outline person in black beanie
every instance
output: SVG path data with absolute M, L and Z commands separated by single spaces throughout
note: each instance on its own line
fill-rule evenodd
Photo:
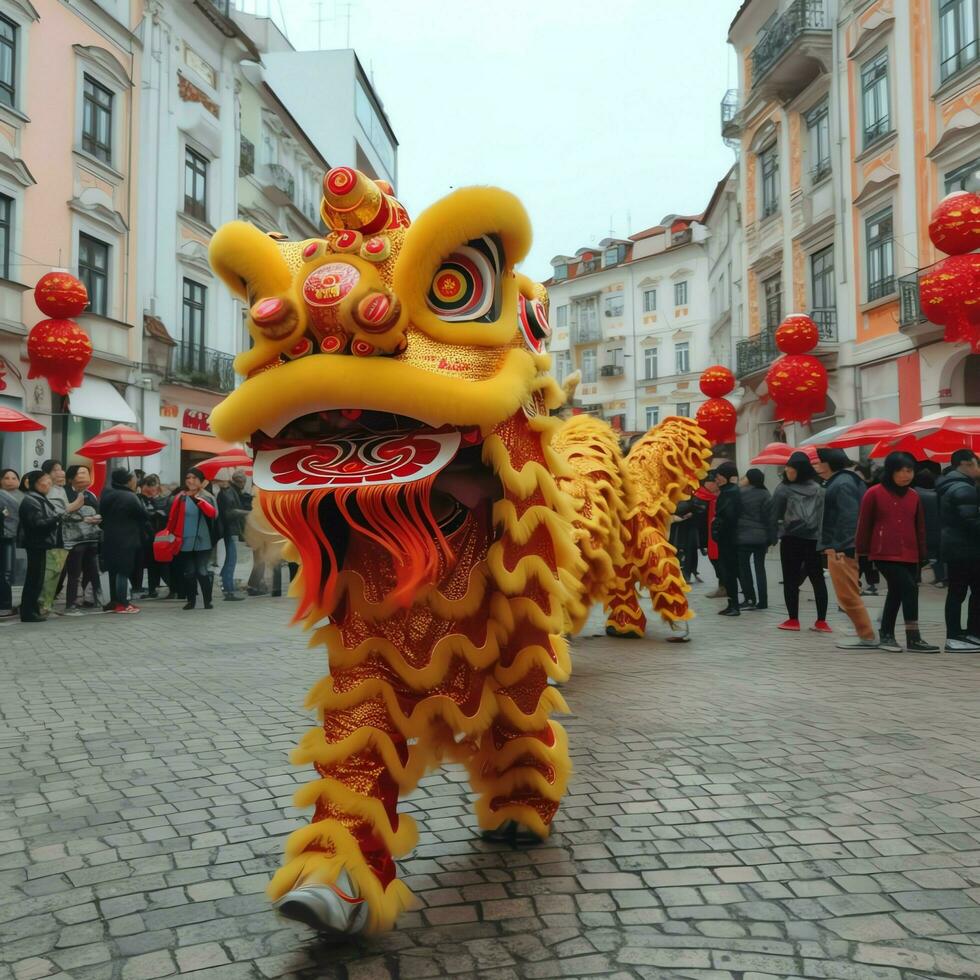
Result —
M 768 607 L 768 588 L 765 561 L 768 547 L 775 542 L 771 530 L 771 496 L 765 485 L 763 472 L 755 467 L 746 471 L 740 487 L 741 511 L 737 534 L 738 566 L 739 580 L 744 598 L 740 608 L 764 610 Z M 754 563 L 755 582 L 753 582 L 752 567 Z
M 737 535 L 741 506 L 741 499 L 738 486 L 738 471 L 735 462 L 727 461 L 717 467 L 717 482 L 720 488 L 715 511 L 712 534 L 718 546 L 718 558 L 719 578 L 727 593 L 727 607 L 718 613 L 727 616 L 740 616 L 738 597 L 738 552 Z

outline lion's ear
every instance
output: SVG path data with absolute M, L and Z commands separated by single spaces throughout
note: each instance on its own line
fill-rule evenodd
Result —
M 255 298 L 278 295 L 289 289 L 292 283 L 291 273 L 276 241 L 253 226 L 241 221 L 232 221 L 222 226 L 212 238 L 209 249 L 209 258 L 213 269 L 235 295 L 249 303 Z

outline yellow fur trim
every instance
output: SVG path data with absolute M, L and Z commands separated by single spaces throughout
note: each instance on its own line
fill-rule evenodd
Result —
M 472 789 L 490 797 L 507 796 L 522 789 L 529 789 L 545 799 L 559 803 L 566 790 L 573 768 L 568 753 L 567 734 L 561 725 L 553 722 L 549 724 L 555 735 L 555 746 L 548 747 L 533 735 L 510 740 L 499 752 L 489 744 L 467 762 Z M 527 756 L 554 769 L 554 781 L 550 783 L 537 768 L 518 761 Z
M 570 710 L 562 695 L 554 688 L 549 686 L 545 688 L 540 697 L 535 711 L 530 714 L 524 714 L 505 689 L 498 690 L 499 712 L 510 725 L 519 730 L 533 731 L 542 729 L 548 722 L 551 713 L 567 714 Z

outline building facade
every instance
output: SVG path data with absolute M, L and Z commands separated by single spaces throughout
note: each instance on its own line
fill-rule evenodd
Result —
M 552 371 L 560 383 L 576 369 L 582 373 L 572 411 L 599 415 L 625 434 L 644 431 L 670 415 L 693 416 L 704 397 L 697 386 L 699 373 L 712 362 L 710 358 L 707 232 L 699 216 L 668 216 L 661 224 L 624 239 L 605 239 L 596 246 L 579 249 L 574 256 L 560 255 L 552 259 L 553 275 L 547 283 L 550 301 Z
M 138 186 L 139 95 L 142 85 L 142 47 L 137 30 L 144 8 L 135 0 L 106 0 L 79 5 L 23 0 L 0 0 L 0 404 L 27 412 L 45 425 L 43 433 L 0 433 L 0 464 L 24 471 L 50 456 L 66 457 L 109 422 L 137 422 L 143 392 L 134 382 L 130 365 L 141 357 L 141 317 L 137 284 Z M 94 353 L 83 385 L 66 398 L 51 392 L 45 380 L 28 380 L 26 333 L 43 317 L 33 302 L 32 286 L 51 269 L 67 269 L 79 275 L 88 285 L 92 305 L 76 320 L 92 338 Z
M 917 295 L 917 273 L 939 259 L 928 239 L 928 218 L 938 202 L 980 165 L 980 61 L 975 0 L 745 0 L 730 28 L 729 39 L 739 58 L 739 90 L 727 94 L 722 105 L 722 136 L 738 146 L 745 317 L 732 330 L 734 368 L 742 386 L 738 451 L 741 464 L 773 438 L 795 441 L 830 425 L 876 416 L 905 421 L 944 406 L 980 403 L 980 371 L 966 347 L 937 343 L 941 331 L 923 323 Z M 827 413 L 807 427 L 778 425 L 765 398 L 764 375 L 777 355 L 772 332 L 788 312 L 810 312 L 821 330 L 817 352 L 830 373 Z

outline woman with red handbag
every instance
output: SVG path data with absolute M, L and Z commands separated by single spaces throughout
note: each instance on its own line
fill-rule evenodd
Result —
M 176 552 L 173 584 L 180 575 L 183 579 L 186 602 L 182 609 L 191 610 L 196 607 L 197 594 L 199 586 L 206 610 L 212 608 L 212 579 L 209 569 L 209 560 L 218 534 L 216 525 L 217 509 L 214 499 L 204 490 L 205 474 L 200 470 L 192 466 L 185 475 L 185 489 L 174 496 L 167 528 L 160 535 L 172 534 L 175 539 L 170 546 Z M 159 546 L 156 551 L 159 558 Z

